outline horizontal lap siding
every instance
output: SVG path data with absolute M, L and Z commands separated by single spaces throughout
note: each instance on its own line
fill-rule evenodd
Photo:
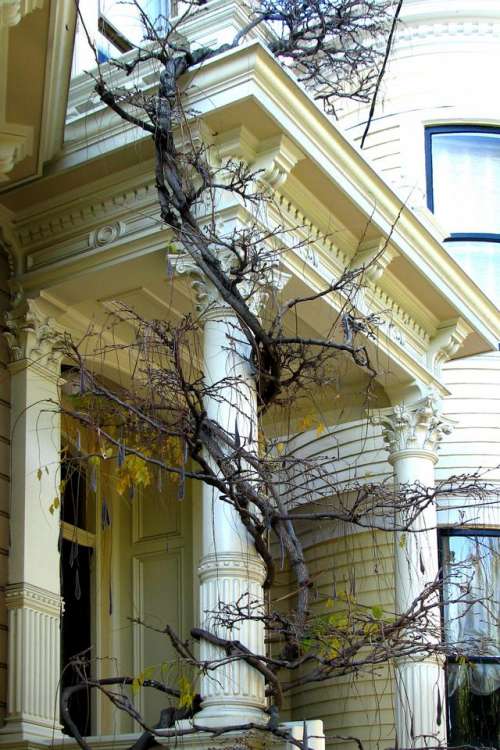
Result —
M 500 471 L 496 468 L 500 463 L 500 353 L 494 352 L 451 362 L 447 364 L 443 370 L 444 379 L 451 393 L 445 404 L 445 413 L 457 422 L 452 434 L 443 440 L 437 472 L 438 477 L 442 478 L 448 475 L 465 471 L 472 471 L 480 467 L 494 470 L 486 477 L 500 482 Z
M 292 701 L 292 718 L 296 720 L 320 718 L 324 723 L 328 747 L 344 747 L 348 750 L 357 746 L 352 741 L 340 742 L 333 735 L 345 735 L 359 738 L 365 744 L 365 750 L 375 750 L 386 747 L 393 739 L 394 725 L 393 702 L 393 686 L 389 668 L 384 666 L 374 674 L 370 667 L 365 673 L 334 678 L 326 682 L 305 686 L 295 691 Z M 380 605 L 389 612 L 393 610 L 393 545 L 390 535 L 379 532 L 366 532 L 333 538 L 335 532 L 332 527 L 330 538 L 324 524 L 323 531 L 328 540 L 311 546 L 305 550 L 309 569 L 324 603 L 326 597 L 330 597 L 343 591 L 352 592 L 359 603 L 367 606 Z
M 305 460 L 321 462 L 321 475 L 316 477 L 314 468 L 310 470 L 307 479 L 302 465 L 288 474 L 288 486 L 294 484 L 294 489 L 287 493 L 287 487 L 283 485 L 282 494 L 292 504 L 312 501 L 317 495 L 324 496 L 339 489 L 343 484 L 361 481 L 384 481 L 391 473 L 381 436 L 380 427 L 375 427 L 365 420 L 345 424 L 341 424 L 318 437 L 314 430 L 302 434 L 287 446 L 287 451 L 295 458 Z
M 8 572 L 9 520 L 10 468 L 10 381 L 7 367 L 8 359 L 8 352 L 5 340 L 0 336 L 0 721 L 6 714 L 7 660 L 7 614 L 5 604 L 5 590 Z M 0 314 L 3 319 L 3 313 L 10 305 L 10 300 L 8 287 L 9 269 L 7 259 L 0 253 Z

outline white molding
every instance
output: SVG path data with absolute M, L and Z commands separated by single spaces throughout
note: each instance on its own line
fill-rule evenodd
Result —
M 16 25 L 22 20 L 24 16 L 38 9 L 42 9 L 44 4 L 44 0 L 0 0 L 0 28 L 5 27 L 10 27 Z

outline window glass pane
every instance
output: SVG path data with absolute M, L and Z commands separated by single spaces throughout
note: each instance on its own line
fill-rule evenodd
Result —
M 464 240 L 445 243 L 445 248 L 484 293 L 500 308 L 500 243 L 483 241 Z
M 490 693 L 484 694 L 475 693 L 473 689 L 474 682 L 473 671 L 486 665 L 471 664 L 467 666 L 459 666 L 451 663 L 448 667 L 448 739 L 449 745 L 469 745 L 479 747 L 500 747 L 500 688 L 493 689 Z M 499 685 L 500 665 L 487 665 L 497 672 L 496 684 Z M 461 671 L 461 677 L 457 678 L 457 671 Z
M 480 132 L 435 133 L 431 135 L 434 213 L 450 233 L 487 233 L 500 234 L 500 134 L 488 131 Z
M 481 747 L 499 747 L 500 719 L 500 635 L 499 631 L 500 569 L 500 536 L 472 534 L 464 536 L 452 535 L 443 537 L 443 592 L 445 637 L 450 645 L 456 645 L 458 653 L 467 655 L 447 665 L 447 676 L 449 742 L 453 745 L 469 745 Z
M 95 59 L 94 54 L 88 43 L 83 24 L 97 49 L 99 62 L 104 62 L 111 57 L 116 57 L 123 53 L 108 37 L 99 30 L 99 18 L 104 19 L 128 42 L 133 45 L 140 45 L 144 42 L 145 32 L 139 8 L 130 0 L 86 0 L 80 3 L 81 19 L 78 19 L 75 37 L 72 71 L 72 76 L 78 75 L 84 71 L 95 67 Z M 141 10 L 145 13 L 160 34 L 164 28 L 169 6 L 168 0 L 140 0 L 139 5 Z
M 445 538 L 444 571 L 444 608 L 446 637 L 448 642 L 459 644 L 461 650 L 472 656 L 482 655 L 500 657 L 499 601 L 500 585 L 500 536 L 451 536 Z

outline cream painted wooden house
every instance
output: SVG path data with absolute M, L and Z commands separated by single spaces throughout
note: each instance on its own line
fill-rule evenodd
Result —
M 75 22 L 73 0 L 0 0 L 0 284 L 7 336 L 1 347 L 0 412 L 0 704 L 5 717 L 0 743 L 9 748 L 73 745 L 60 730 L 57 696 L 63 655 L 91 644 L 100 674 L 133 673 L 167 658 L 164 640 L 130 623 L 130 616 L 171 623 L 186 634 L 204 613 L 215 577 L 226 577 L 239 592 L 260 585 L 259 568 L 241 564 L 243 552 L 220 518 L 222 547 L 215 563 L 204 528 L 202 491 L 193 485 L 183 503 L 174 502 L 172 487 L 146 492 L 131 505 L 119 498 L 112 467 L 80 480 L 80 512 L 49 512 L 60 475 L 60 449 L 72 440 L 46 400 L 57 400 L 65 367 L 52 348 L 52 330 L 67 330 L 76 336 L 105 321 L 113 300 L 122 299 L 150 317 L 170 317 L 191 309 L 196 300 L 189 276 L 179 276 L 168 293 L 165 263 L 166 232 L 159 226 L 151 145 L 105 110 L 92 92 L 92 82 L 72 68 Z M 500 5 L 494 0 L 406 0 L 389 70 L 363 151 L 358 146 L 367 113 L 350 107 L 335 125 L 267 52 L 263 34 L 212 60 L 195 74 L 187 95 L 223 154 L 242 157 L 262 169 L 285 217 L 310 227 L 318 239 L 309 253 L 291 252 L 283 261 L 291 286 L 316 290 L 348 264 L 360 264 L 375 256 L 390 234 L 388 249 L 371 269 L 358 309 L 382 314 L 376 353 L 379 372 L 371 410 L 383 409 L 389 425 L 384 432 L 366 418 L 363 377 L 346 370 L 339 393 L 329 388 L 319 398 L 329 427 L 319 441 L 302 434 L 295 447 L 301 455 L 335 450 L 337 481 L 392 478 L 402 482 L 498 466 L 500 449 L 500 103 L 496 93 L 500 54 Z M 499 650 L 470 670 L 475 680 L 466 707 L 457 703 L 463 676 L 456 665 L 426 660 L 302 689 L 292 696 L 284 722 L 310 721 L 310 735 L 325 733 L 328 746 L 354 747 L 353 742 L 328 739 L 333 735 L 357 736 L 371 749 L 426 745 L 418 736 L 432 735 L 444 743 L 447 727 L 436 720 L 436 694 L 446 692 L 449 743 L 500 741 L 493 720 L 500 682 Z M 366 603 L 392 607 L 408 599 L 421 584 L 417 555 L 410 566 L 391 536 L 325 526 L 303 530 L 312 571 L 334 570 L 338 586 L 356 580 L 357 593 Z M 438 554 L 471 555 L 479 538 L 493 562 L 500 531 L 499 507 L 466 507 L 461 514 L 443 506 L 431 518 L 441 531 L 422 535 L 431 573 L 437 572 Z M 264 707 L 263 686 L 243 669 L 207 696 L 210 717 L 258 716 Z M 210 0 L 201 14 L 188 22 L 185 32 L 198 45 L 228 38 L 245 23 L 246 9 L 238 0 Z M 93 698 L 84 727 L 96 747 L 127 747 L 136 730 L 129 719 Z M 68 549 L 77 543 L 83 596 L 61 609 L 61 586 L 74 581 Z M 304 314 L 303 324 L 321 334 L 335 303 L 327 298 Z M 467 738 L 460 712 L 485 712 Z M 242 206 L 228 204 L 220 220 L 245 222 Z M 221 356 L 216 334 L 205 338 L 205 361 Z M 141 711 L 154 722 L 162 702 L 141 699 Z M 198 736 L 182 742 L 186 747 L 212 747 L 214 742 Z M 119 362 L 106 368 L 108 378 L 119 378 L 127 364 Z M 138 84 L 154 88 L 158 73 L 151 68 Z M 332 585 L 332 575 L 324 577 L 325 593 Z M 103 507 L 113 523 L 103 523 Z M 500 481 L 498 468 L 488 478 Z

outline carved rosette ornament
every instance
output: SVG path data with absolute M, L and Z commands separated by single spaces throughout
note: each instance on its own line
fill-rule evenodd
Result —
M 435 394 L 431 393 L 416 403 L 410 405 L 402 404 L 395 406 L 391 413 L 380 415 L 374 422 L 383 426 L 382 436 L 389 454 L 389 462 L 393 455 L 405 451 L 426 451 L 434 454 L 439 450 L 441 441 L 445 435 L 449 435 L 453 429 L 453 423 L 441 414 L 441 400 Z

